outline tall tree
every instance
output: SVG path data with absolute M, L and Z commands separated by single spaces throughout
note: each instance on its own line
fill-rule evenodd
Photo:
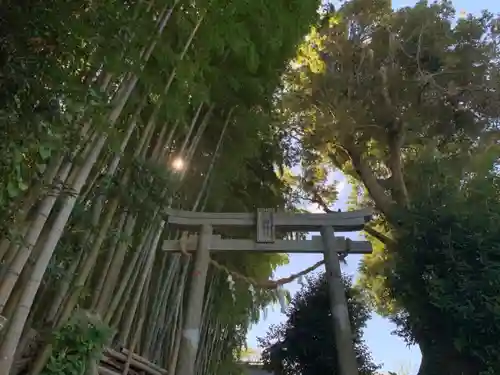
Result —
M 399 322 L 405 337 L 418 343 L 423 355 L 421 374 L 475 374 L 481 371 L 499 371 L 496 364 L 497 352 L 490 347 L 497 328 L 490 330 L 491 334 L 478 334 L 478 326 L 466 324 L 461 306 L 465 303 L 451 280 L 459 279 L 485 298 L 485 304 L 472 303 L 467 314 L 469 320 L 485 325 L 484 314 L 497 310 L 498 304 L 487 283 L 496 285 L 498 277 L 485 274 L 474 256 L 464 258 L 463 265 L 456 257 L 453 267 L 436 254 L 447 253 L 452 245 L 461 249 L 459 232 L 448 232 L 452 242 L 433 242 L 456 225 L 468 225 L 468 218 L 457 222 L 415 220 L 415 216 L 425 218 L 426 199 L 435 203 L 443 192 L 453 186 L 445 205 L 436 205 L 432 214 L 448 218 L 453 197 L 460 203 L 467 190 L 460 190 L 467 178 L 489 171 L 499 154 L 498 139 L 499 99 L 498 20 L 486 11 L 480 17 L 468 16 L 457 20 L 451 2 L 429 3 L 423 2 L 393 12 L 388 1 L 352 0 L 337 10 L 330 9 L 320 27 L 313 29 L 285 78 L 287 86 L 278 110 L 286 130 L 299 144 L 292 152 L 302 157 L 306 172 L 326 166 L 342 170 L 355 185 L 359 204 L 374 206 L 379 215 L 365 231 L 378 243 L 374 254 L 365 258 L 363 270 L 370 297 L 382 313 L 387 313 Z M 475 247 L 471 254 L 482 252 L 481 239 L 484 233 L 474 226 Z M 414 252 L 403 261 L 393 262 L 388 260 L 405 252 L 412 238 Z M 321 194 L 314 194 L 313 199 L 328 211 L 328 202 L 322 200 Z M 496 269 L 496 257 L 491 257 L 487 266 Z M 486 276 L 478 285 L 477 274 Z M 475 199 L 467 200 L 472 211 Z M 427 274 L 434 267 L 443 271 Z M 459 191 L 457 198 L 451 191 Z M 428 277 L 432 282 L 421 282 Z
M 287 321 L 276 326 L 272 326 L 265 337 L 259 339 L 259 344 L 263 349 L 262 355 L 265 367 L 277 375 L 294 375 L 337 374 L 339 367 L 330 310 L 328 287 L 325 274 L 307 277 L 307 282 L 293 298 L 290 306 L 287 310 Z M 374 363 L 362 337 L 363 330 L 369 317 L 370 311 L 357 290 L 352 287 L 351 280 L 345 277 L 344 279 L 351 325 L 353 329 L 354 342 L 360 374 L 367 375 L 373 375 L 379 367 Z

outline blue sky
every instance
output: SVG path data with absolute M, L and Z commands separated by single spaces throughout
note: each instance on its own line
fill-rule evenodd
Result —
M 392 323 L 376 315 L 372 315 L 364 334 L 365 341 L 369 347 L 376 362 L 383 364 L 383 371 L 391 371 L 400 372 L 403 368 L 407 374 L 416 374 L 420 361 L 420 353 L 418 347 L 409 347 L 399 338 L 390 333 L 396 328 Z M 257 337 L 264 336 L 270 325 L 279 323 L 285 320 L 285 316 L 280 311 L 280 306 L 271 306 L 268 310 L 267 316 L 252 328 L 248 334 L 247 341 L 249 348 L 257 348 Z M 288 276 L 312 265 L 322 258 L 322 255 L 292 254 L 288 265 L 279 268 L 275 273 L 275 279 Z M 458 12 L 463 11 L 470 13 L 479 14 L 484 8 L 493 12 L 500 12 L 500 1 L 488 0 L 455 0 L 453 3 Z M 337 172 L 331 176 L 332 180 L 339 182 L 339 198 L 334 208 L 344 210 L 351 188 L 341 173 Z M 361 255 L 350 255 L 347 259 L 347 265 L 343 265 L 343 271 L 347 274 L 356 277 L 359 262 L 361 259 Z M 414 5 L 416 1 L 412 0 L 393 0 L 393 8 Z M 286 289 L 294 294 L 301 288 L 296 281 L 287 285 Z M 359 233 L 337 233 L 355 240 L 361 238 Z M 310 210 L 320 212 L 317 207 L 309 206 Z

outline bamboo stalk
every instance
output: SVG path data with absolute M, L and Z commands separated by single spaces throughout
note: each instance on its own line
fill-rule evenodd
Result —
M 180 345 L 182 337 L 183 314 L 182 313 L 182 305 L 178 304 L 178 315 L 176 335 L 172 335 L 174 339 L 172 343 L 173 347 L 169 358 L 170 365 L 168 368 L 168 374 L 176 374 L 177 363 L 179 354 Z
M 93 293 L 93 297 L 91 305 L 93 309 L 97 309 L 97 304 L 103 290 L 106 277 L 109 271 L 114 257 L 119 247 L 119 239 L 118 235 L 115 235 L 110 246 L 111 251 L 108 251 L 105 259 L 103 268 L 98 279 Z M 124 229 L 125 223 L 127 216 L 127 212 L 123 212 L 120 216 L 119 222 L 117 226 L 117 232 L 120 233 Z
M 165 350 L 163 349 L 167 341 L 166 337 L 167 333 L 170 328 L 170 316 L 176 312 L 176 300 L 174 292 L 174 285 L 173 281 L 177 272 L 181 278 L 183 268 L 179 261 L 180 259 L 180 255 L 175 253 L 175 263 L 173 267 L 172 278 L 164 295 L 164 300 L 160 317 L 158 319 L 158 325 L 157 332 L 153 337 L 152 350 L 152 357 L 157 363 L 162 363 L 162 354 Z M 174 303 L 170 303 L 172 299 Z
M 105 315 L 105 311 L 118 280 L 120 271 L 124 262 L 128 245 L 127 241 L 121 240 L 110 265 L 110 272 L 106 276 L 104 286 L 97 303 L 96 311 L 103 316 Z M 125 226 L 124 235 L 129 238 L 132 234 L 136 223 L 136 216 L 129 213 L 127 219 Z
M 57 198 L 62 188 L 62 184 L 57 184 L 52 190 L 50 195 L 44 199 L 39 208 L 35 218 L 32 222 L 30 228 L 24 238 L 23 245 L 19 248 L 7 270 L 0 286 L 0 315 L 4 308 L 17 280 L 21 273 L 31 253 L 32 249 L 35 245 L 51 212 Z M 66 164 L 62 169 L 58 175 L 57 180 L 64 181 L 68 175 L 70 170 L 70 165 Z
M 163 285 L 162 292 L 157 295 L 161 296 L 155 301 L 159 305 L 157 310 L 152 313 L 151 321 L 156 323 L 154 329 L 149 329 L 147 337 L 145 346 L 148 353 L 154 345 L 154 341 L 159 335 L 159 331 L 164 323 L 167 306 L 167 302 L 169 298 L 170 291 L 172 290 L 172 281 L 179 266 L 179 255 L 175 254 L 173 259 L 168 268 L 164 284 Z
M 230 121 L 231 117 L 232 117 L 233 109 L 231 109 L 228 114 L 222 130 L 217 143 L 216 148 L 214 152 L 207 172 L 204 179 L 198 195 L 193 206 L 193 211 L 196 211 L 200 203 L 202 198 L 206 191 L 208 187 L 208 183 L 212 174 L 217 159 L 220 154 L 222 148 L 224 137 Z
M 132 354 L 141 331 L 143 326 L 144 318 L 141 318 L 138 323 L 138 325 L 135 333 L 132 340 L 130 348 L 130 352 L 127 355 L 127 359 L 123 370 L 122 375 L 127 375 L 129 370 L 131 361 L 133 357 Z
M 143 291 L 145 284 L 147 278 L 152 270 L 153 265 L 157 251 L 158 245 L 165 224 L 166 223 L 162 222 L 157 230 L 156 234 L 152 242 L 146 262 L 143 272 L 142 272 L 136 292 L 135 298 L 132 299 L 132 306 L 129 308 L 127 316 L 121 331 L 121 337 L 123 342 L 126 342 L 126 339 L 129 334 L 132 325 L 133 319 L 139 303 L 140 298 L 139 298 Z
M 151 271 L 148 275 L 144 288 L 142 296 L 140 297 L 141 301 L 141 305 L 139 310 L 139 314 L 137 314 L 136 320 L 138 319 L 146 320 L 148 311 L 148 306 L 150 302 L 150 291 L 151 285 L 152 273 Z M 137 341 L 136 352 L 145 357 L 149 357 L 148 354 L 143 353 L 142 341 L 143 335 L 144 330 L 141 330 L 138 336 Z
M 133 286 L 133 282 L 137 276 L 137 269 L 139 265 L 138 262 L 139 258 L 143 256 L 145 252 L 144 250 L 150 242 L 153 234 L 151 230 L 148 230 L 143 236 L 140 245 L 136 251 L 133 255 L 126 270 L 123 276 L 123 280 L 126 280 L 126 282 L 120 284 L 118 289 L 115 293 L 113 298 L 106 312 L 104 320 L 106 323 L 110 323 L 115 314 L 116 310 L 121 302 L 124 305 L 123 301 L 122 301 L 127 285 Z M 130 287 L 129 290 L 130 293 Z
M 80 293 L 83 288 L 88 277 L 97 259 L 101 245 L 104 241 L 107 231 L 111 225 L 115 213 L 118 207 L 118 200 L 114 199 L 110 204 L 106 216 L 96 239 L 95 239 L 91 249 L 80 268 L 79 272 L 75 279 L 73 288 L 58 319 L 58 325 L 63 324 L 68 319 L 77 303 Z
M 54 223 L 51 231 L 34 267 L 33 272 L 29 281 L 21 296 L 20 301 L 11 323 L 8 328 L 5 338 L 0 348 L 0 368 L 4 368 L 10 370 L 16 349 L 23 330 L 27 318 L 42 279 L 44 273 L 51 258 L 56 245 L 60 238 L 67 221 L 76 201 L 76 195 L 66 197 L 64 206 L 58 214 Z M 95 151 L 91 153 L 86 162 L 81 169 L 81 173 L 75 182 L 74 189 L 77 195 L 82 187 L 105 142 L 106 137 L 102 136 L 96 143 Z
M 178 288 L 175 304 L 176 308 L 170 316 L 171 318 L 167 321 L 168 327 L 172 321 L 171 342 L 167 346 L 165 352 L 165 358 L 168 364 L 170 362 L 169 373 L 172 373 L 172 366 L 175 372 L 175 370 L 180 342 L 182 326 L 182 298 L 185 287 L 188 274 L 189 262 L 185 261 L 180 279 L 181 281 Z M 166 330 L 163 338 L 165 341 L 166 335 Z
M 113 328 L 118 328 L 121 322 L 122 322 L 123 314 L 126 308 L 134 290 L 134 286 L 136 286 L 136 282 L 140 277 L 142 268 L 147 266 L 146 262 L 148 257 L 148 253 L 147 249 L 150 247 L 149 244 L 152 240 L 153 232 L 150 232 L 151 236 L 150 236 L 146 245 L 141 248 L 140 253 L 140 258 L 139 262 L 136 266 L 132 271 L 132 276 L 129 278 L 124 280 L 125 282 L 124 284 L 128 286 L 123 292 L 119 301 L 118 308 L 115 313 L 110 322 Z M 122 330 L 117 333 L 121 334 Z

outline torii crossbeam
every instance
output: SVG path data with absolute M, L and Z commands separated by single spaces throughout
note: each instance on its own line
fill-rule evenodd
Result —
M 329 286 L 331 307 L 341 375 L 357 375 L 358 371 L 342 278 L 339 257 L 335 254 L 344 252 L 363 254 L 372 252 L 371 244 L 366 241 L 352 241 L 343 237 L 335 237 L 334 232 L 360 231 L 371 218 L 371 211 L 365 210 L 312 214 L 306 213 L 275 212 L 270 209 L 260 209 L 255 213 L 212 213 L 171 210 L 166 211 L 165 220 L 172 227 L 182 230 L 199 229 L 200 235 L 191 235 L 183 245 L 186 251 L 196 251 L 193 273 L 191 280 L 179 355 L 175 374 L 180 375 L 194 375 L 194 368 L 198 347 L 205 285 L 210 259 L 209 251 L 237 251 L 299 253 L 324 253 L 326 273 Z M 225 239 L 218 235 L 213 235 L 214 228 L 233 227 L 252 227 L 256 227 L 256 239 Z M 320 231 L 321 235 L 308 240 L 276 240 L 275 235 L 276 229 L 289 232 L 298 231 L 303 232 Z M 166 240 L 162 248 L 166 251 L 181 251 L 181 240 Z
M 320 253 L 324 251 L 324 244 L 321 236 L 314 236 L 309 240 L 276 240 L 271 243 L 261 243 L 247 239 L 224 239 L 219 235 L 212 235 L 209 247 L 209 251 L 243 251 L 256 252 L 279 253 Z M 370 243 L 366 241 L 353 241 L 348 238 L 340 237 L 334 237 L 334 251 L 341 253 L 360 254 L 367 254 L 372 252 L 372 248 Z M 163 251 L 177 252 L 181 251 L 181 244 L 179 240 L 166 240 L 163 245 Z M 192 252 L 197 250 L 199 238 L 199 235 L 190 235 L 184 245 L 186 250 Z

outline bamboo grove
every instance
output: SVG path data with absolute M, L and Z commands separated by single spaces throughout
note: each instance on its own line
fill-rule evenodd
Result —
M 285 207 L 286 186 L 274 173 L 274 165 L 280 162 L 279 139 L 269 120 L 272 97 L 289 58 L 315 18 L 318 1 L 289 0 L 233 2 L 223 0 L 77 1 L 7 1 L 1 3 L 0 80 L 0 122 L 2 158 L 0 162 L 0 314 L 6 318 L 0 341 L 0 373 L 52 373 L 46 368 L 57 353 L 53 333 L 61 331 L 77 310 L 90 311 L 112 330 L 113 341 L 133 350 L 174 374 L 178 352 L 186 286 L 190 273 L 190 259 L 182 255 L 168 255 L 161 251 L 162 240 L 179 236 L 164 224 L 163 208 L 222 211 L 251 210 L 258 206 Z M 226 273 L 211 269 L 207 285 L 200 348 L 196 366 L 198 374 L 230 373 L 250 321 L 258 319 L 259 309 L 273 298 L 270 292 L 249 289 L 247 284 L 236 282 L 234 299 Z M 284 259 L 277 255 L 237 256 L 219 255 L 218 262 L 247 276 L 266 280 Z

